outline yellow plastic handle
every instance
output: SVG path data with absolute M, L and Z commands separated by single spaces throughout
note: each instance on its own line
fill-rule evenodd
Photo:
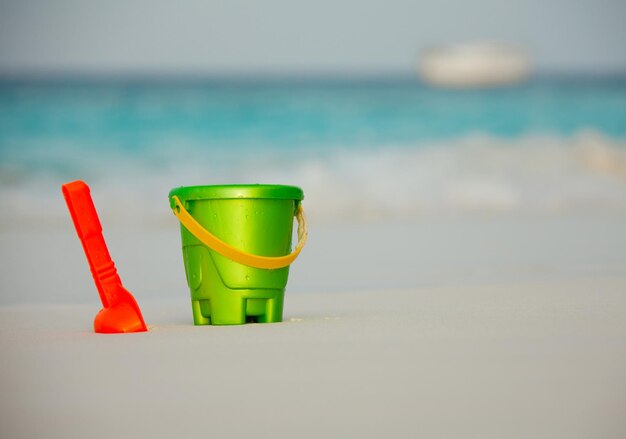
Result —
M 203 227 L 191 216 L 177 196 L 173 195 L 174 206 L 173 211 L 175 215 L 184 226 L 199 240 L 208 247 L 216 251 L 222 255 L 236 262 L 256 268 L 269 269 L 283 268 L 289 265 L 296 259 L 306 242 L 307 238 L 307 227 L 303 209 L 300 205 L 295 215 L 298 222 L 298 244 L 292 253 L 288 255 L 276 257 L 261 256 L 248 253 L 234 247 L 221 240 Z

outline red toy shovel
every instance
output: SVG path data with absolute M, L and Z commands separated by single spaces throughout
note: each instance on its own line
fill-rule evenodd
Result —
M 98 333 L 112 333 L 145 332 L 147 328 L 138 305 L 133 296 L 123 286 L 114 264 L 111 258 L 102 234 L 102 228 L 95 207 L 91 198 L 88 185 L 82 181 L 75 181 L 62 185 L 62 191 L 67 204 L 79 238 L 83 246 L 103 307 L 95 317 L 94 330 Z

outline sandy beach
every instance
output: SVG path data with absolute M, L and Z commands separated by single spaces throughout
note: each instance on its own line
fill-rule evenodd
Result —
M 493 2 L 389 1 L 246 2 L 135 0 L 130 2 L 5 0 L 0 3 L 0 337 L 0 439 L 160 439 L 215 438 L 626 439 L 626 1 Z M 110 253 L 125 287 L 136 298 L 149 331 L 129 334 L 95 334 L 94 317 L 103 307 L 72 221 L 87 238 L 104 303 L 121 298 L 115 275 L 104 251 L 84 184 L 89 185 Z M 306 214 L 309 238 L 301 254 L 298 241 L 305 236 L 300 206 Z M 289 258 L 289 227 L 294 213 L 301 233 L 294 230 Z M 193 326 L 198 323 L 251 323 L 231 326 Z M 202 243 L 221 249 L 221 255 L 204 251 Z M 281 323 L 281 293 L 289 270 Z M 185 264 L 178 216 L 184 224 Z M 193 314 L 185 262 L 194 296 Z
M 312 222 L 310 243 L 291 272 L 283 323 L 232 327 L 193 327 L 175 222 L 141 228 L 131 223 L 105 225 L 105 235 L 125 284 L 141 304 L 150 333 L 110 336 L 91 333 L 91 325 L 99 305 L 81 249 L 69 224 L 52 224 L 32 230 L 18 224 L 6 225 L 0 234 L 3 287 L 0 327 L 1 366 L 0 431 L 2 437 L 186 437 L 201 435 L 280 437 L 415 437 L 455 437 L 618 438 L 626 435 L 624 367 L 626 356 L 626 213 L 607 211 L 523 214 L 506 213 L 424 218 L 410 221 L 339 223 Z

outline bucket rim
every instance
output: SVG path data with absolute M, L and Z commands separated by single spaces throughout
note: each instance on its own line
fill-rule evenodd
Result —
M 295 186 L 271 184 L 229 184 L 225 185 L 211 185 L 189 186 L 182 186 L 172 189 L 167 197 L 171 200 L 173 196 L 176 196 L 182 201 L 206 200 L 215 199 L 278 199 L 302 201 L 304 196 L 302 189 Z

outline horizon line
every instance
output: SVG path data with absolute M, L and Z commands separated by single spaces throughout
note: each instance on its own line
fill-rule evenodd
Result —
M 82 70 L 16 71 L 0 71 L 0 82 L 7 83 L 50 82 L 101 83 L 108 82 L 133 83 L 137 82 L 148 83 L 169 83 L 186 82 L 190 83 L 213 82 L 224 82 L 247 83 L 261 82 L 265 83 L 280 82 L 416 82 L 425 84 L 417 72 L 402 71 L 354 72 L 316 72 L 312 73 L 296 72 L 271 72 L 267 71 L 249 72 L 240 71 L 204 72 L 193 71 L 163 72 L 137 71 L 98 72 Z M 573 80 L 591 80 L 595 79 L 604 80 L 626 80 L 626 70 L 605 71 L 593 70 L 558 70 L 534 71 L 527 81 L 556 79 Z

